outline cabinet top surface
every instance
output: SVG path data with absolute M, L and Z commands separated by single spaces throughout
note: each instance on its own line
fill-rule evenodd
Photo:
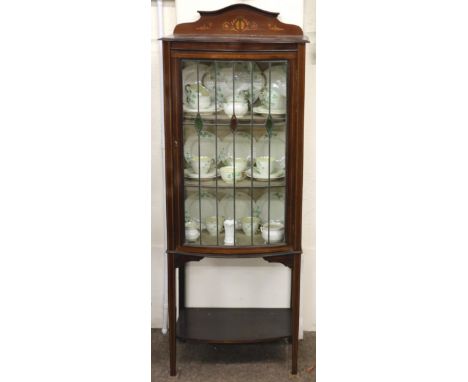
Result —
M 303 33 L 302 29 L 298 25 L 287 24 L 283 23 L 277 19 L 278 13 L 270 12 L 245 4 L 236 4 L 214 11 L 198 11 L 201 17 L 196 22 L 178 24 L 175 28 L 172 35 L 164 37 L 161 40 L 168 41 L 218 42 L 275 43 L 307 43 L 308 39 Z

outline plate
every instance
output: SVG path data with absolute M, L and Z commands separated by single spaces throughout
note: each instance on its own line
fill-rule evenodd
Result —
M 215 159 L 216 153 L 216 145 L 215 143 L 217 139 L 218 157 L 218 163 L 220 160 L 221 140 L 214 134 L 210 132 L 206 131 L 200 131 L 200 156 L 208 156 Z M 184 158 L 188 164 L 193 156 L 198 156 L 198 135 L 194 134 L 190 134 L 185 142 L 184 147 Z
M 256 168 L 254 166 L 253 174 L 253 178 L 257 180 L 262 181 L 275 180 L 283 178 L 285 175 L 285 173 L 283 169 L 278 170 L 270 174 L 270 177 L 259 174 Z M 252 173 L 251 167 L 245 172 L 248 177 L 252 177 L 251 173 Z
M 251 197 L 246 193 L 241 191 L 237 191 L 236 194 L 235 206 L 236 216 L 236 229 L 241 229 L 241 218 L 252 215 L 251 206 Z M 234 205 L 233 194 L 231 193 L 224 196 L 221 200 L 219 204 L 219 213 L 228 218 L 234 218 Z M 253 212 L 253 216 L 259 216 L 259 209 L 254 199 L 252 204 Z
M 246 63 L 236 62 L 233 74 L 233 64 L 228 62 L 224 63 L 219 62 L 216 66 L 216 74 L 214 64 L 207 73 L 203 76 L 202 83 L 211 93 L 214 98 L 215 92 L 215 82 L 216 84 L 216 94 L 218 99 L 218 103 L 221 104 L 227 101 L 234 96 L 236 99 L 248 101 L 253 97 L 253 102 L 256 101 L 261 90 L 266 84 L 266 78 L 256 63 L 252 63 L 253 79 L 253 83 L 251 83 L 252 78 L 251 71 L 251 67 L 250 63 Z M 233 84 L 234 86 L 234 95 L 233 93 Z
M 187 178 L 194 179 L 207 180 L 216 178 L 218 175 L 216 171 L 216 169 L 214 169 L 205 174 L 201 176 L 200 176 L 191 169 L 186 169 L 184 170 L 184 174 Z
M 233 158 L 234 150 L 234 139 L 235 141 L 235 156 L 238 157 L 244 158 L 250 161 L 251 157 L 251 143 L 253 138 L 253 155 L 255 158 L 255 151 L 256 139 L 246 132 L 239 131 L 234 134 L 235 136 L 235 140 L 232 133 L 223 138 L 221 146 L 220 160 L 228 164 L 227 162 L 228 158 Z
M 216 215 L 216 199 L 214 195 L 207 191 L 201 190 L 200 194 L 197 191 L 192 193 L 186 198 L 185 203 L 185 221 L 194 221 L 198 223 L 200 222 L 200 205 L 199 196 L 200 195 L 201 205 L 201 213 L 202 223 L 206 222 L 205 221 L 206 217 Z M 205 225 L 203 223 L 202 227 Z
M 269 154 L 276 159 L 276 162 L 280 169 L 285 169 L 285 155 L 286 145 L 284 137 L 284 133 L 278 133 L 274 132 L 271 136 L 271 146 L 269 143 L 269 138 L 268 134 L 264 134 L 256 143 L 255 152 L 256 156 L 268 156 Z
M 197 62 L 193 61 L 186 61 L 185 67 L 182 70 L 182 77 L 184 83 L 197 83 Z M 198 63 L 198 81 L 201 83 L 203 76 L 209 71 L 210 67 L 207 65 L 202 63 Z
M 270 215 L 268 220 L 268 190 L 257 200 L 257 204 L 259 208 L 261 218 L 263 223 L 268 222 L 266 221 L 271 220 L 278 221 L 284 224 L 285 207 L 285 203 L 284 192 L 281 190 L 270 190 Z

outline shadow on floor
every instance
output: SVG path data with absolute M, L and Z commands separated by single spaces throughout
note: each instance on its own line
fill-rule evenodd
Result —
M 316 341 L 315 332 L 304 332 L 304 339 L 299 342 L 298 374 L 294 376 L 290 375 L 291 361 L 291 347 L 287 341 L 280 341 L 272 343 L 240 345 L 212 345 L 177 341 L 177 377 L 169 377 L 169 351 L 168 336 L 164 336 L 159 329 L 152 329 L 152 382 L 176 381 L 209 382 L 242 382 L 311 381 L 315 381 L 315 371 L 307 371 L 315 362 L 315 349 Z

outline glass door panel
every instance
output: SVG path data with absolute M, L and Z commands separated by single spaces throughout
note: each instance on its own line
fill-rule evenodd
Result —
M 184 146 L 185 244 L 197 246 L 261 246 L 285 243 L 284 229 L 285 219 L 286 166 L 287 92 L 287 61 L 260 61 L 182 60 L 182 72 L 183 116 L 182 123 Z

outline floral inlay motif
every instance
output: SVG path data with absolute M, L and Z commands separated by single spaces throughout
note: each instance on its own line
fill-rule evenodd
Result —
M 203 31 L 210 30 L 212 28 L 213 24 L 212 22 L 209 22 L 195 28 L 197 30 Z
M 246 31 L 255 30 L 259 29 L 257 23 L 248 20 L 241 16 L 240 16 L 233 19 L 235 20 L 229 21 L 225 21 L 222 25 L 223 29 L 227 31 L 243 32 Z
M 273 31 L 282 31 L 285 29 L 283 28 L 282 28 L 275 24 L 269 23 L 268 24 L 268 28 Z

